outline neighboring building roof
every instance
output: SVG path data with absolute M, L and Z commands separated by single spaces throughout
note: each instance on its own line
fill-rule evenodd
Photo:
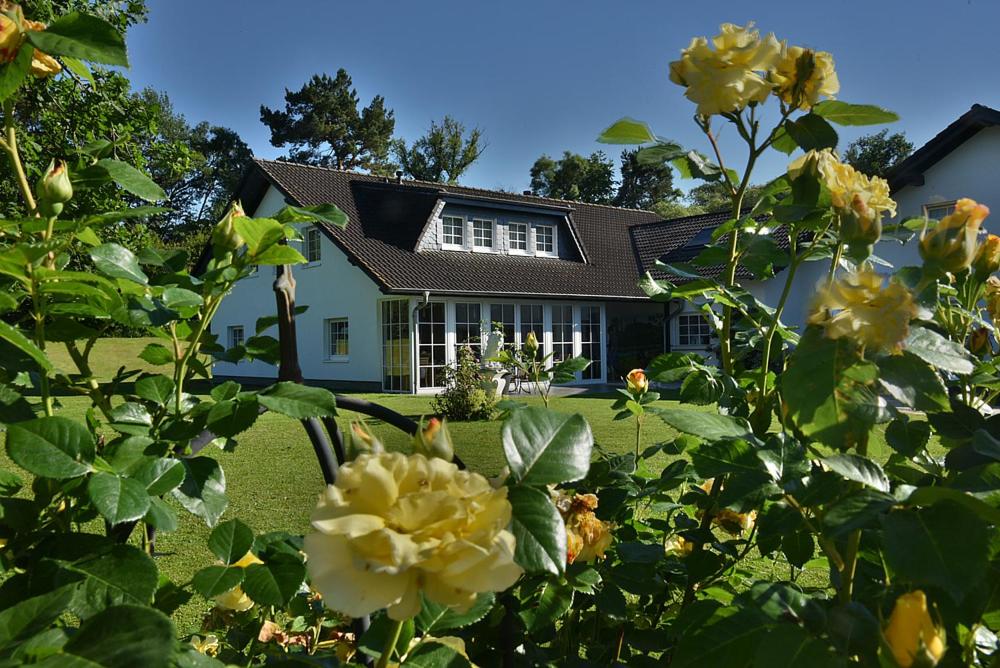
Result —
M 887 178 L 893 193 L 908 185 L 922 185 L 924 172 L 942 159 L 967 140 L 984 128 L 1000 125 L 1000 111 L 975 103 L 969 110 L 908 157 L 889 170 Z
M 656 213 L 435 183 L 390 180 L 380 177 L 278 161 L 257 160 L 243 181 L 239 195 L 248 211 L 256 209 L 270 182 L 291 201 L 302 206 L 331 202 L 343 209 L 351 221 L 345 229 L 322 226 L 326 234 L 339 247 L 387 293 L 441 293 L 579 298 L 646 299 L 638 285 L 647 265 L 638 260 L 629 231 L 663 221 Z M 579 261 L 494 254 L 445 251 L 414 251 L 420 234 L 439 199 L 451 197 L 509 202 L 549 208 L 565 214 L 570 233 L 576 237 L 583 255 Z

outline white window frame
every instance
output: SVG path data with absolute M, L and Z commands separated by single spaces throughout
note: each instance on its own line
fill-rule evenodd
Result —
M 676 344 L 674 347 L 678 349 L 699 350 L 704 350 L 709 347 L 712 333 L 710 324 L 703 313 L 692 311 L 686 311 L 679 314 L 675 317 L 675 322 Z M 704 343 L 701 340 L 701 335 L 698 335 L 698 341 L 693 343 L 686 343 L 682 342 L 682 334 L 681 330 L 682 324 L 690 319 L 697 319 L 699 327 L 704 327 L 706 333 L 709 341 Z M 684 327 L 691 327 L 688 323 Z
M 321 232 L 317 228 L 313 227 L 306 230 L 303 236 L 303 255 L 310 266 L 319 264 L 321 262 L 322 254 L 321 248 L 322 244 Z M 311 257 L 311 250 L 315 249 L 315 258 Z M 315 245 L 313 249 L 313 239 L 315 239 Z
M 471 218 L 472 228 L 472 247 L 474 251 L 486 251 L 490 252 L 494 251 L 496 242 L 496 222 L 494 219 L 480 218 Z M 490 245 L 479 245 L 477 237 L 477 225 L 487 224 L 490 236 Z
M 932 218 L 940 220 L 941 218 L 954 212 L 958 200 L 951 200 L 949 201 L 945 201 L 931 202 L 923 205 L 924 218 Z M 937 210 L 947 210 L 946 212 L 940 215 L 933 212 Z
M 350 349 L 350 339 L 349 318 L 344 317 L 325 318 L 323 322 L 324 334 L 324 361 L 329 362 L 345 362 L 349 361 Z M 346 329 L 347 352 L 343 354 L 336 354 L 332 352 L 333 338 L 331 328 L 334 323 L 338 324 L 343 323 Z
M 536 225 L 532 227 L 534 231 L 533 237 L 534 249 L 535 255 L 547 257 L 558 257 L 557 232 L 555 225 Z M 539 230 L 546 229 L 551 233 L 551 250 L 544 250 L 541 246 L 539 240 Z
M 227 349 L 231 349 L 236 347 L 245 345 L 245 329 L 243 325 L 231 325 L 227 327 Z M 237 331 L 239 341 L 235 342 Z
M 507 223 L 508 243 L 508 251 L 512 254 L 521 254 L 525 255 L 529 254 L 530 244 L 530 231 L 531 227 L 528 223 L 512 221 Z M 522 237 L 518 240 L 523 243 L 523 248 L 518 248 L 514 246 L 514 239 L 515 229 L 519 230 L 518 235 Z
M 441 217 L 441 227 L 442 233 L 441 237 L 442 243 L 442 248 L 453 250 L 461 250 L 465 248 L 466 220 L 464 216 L 452 215 L 446 215 Z M 458 221 L 459 239 L 458 243 L 448 241 L 447 220 Z

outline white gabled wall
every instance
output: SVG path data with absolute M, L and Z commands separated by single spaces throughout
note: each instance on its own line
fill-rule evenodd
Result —
M 309 306 L 308 310 L 296 318 L 299 360 L 303 375 L 307 380 L 335 380 L 339 381 L 381 383 L 381 338 L 378 326 L 377 299 L 382 296 L 373 280 L 359 268 L 351 264 L 345 254 L 322 233 L 320 262 L 294 266 L 293 271 L 296 282 L 296 304 Z M 272 267 L 260 267 L 256 275 L 238 283 L 219 309 L 212 328 L 224 346 L 229 325 L 243 325 L 246 338 L 253 337 L 257 318 L 276 313 L 273 289 L 274 273 Z M 325 319 L 347 317 L 349 325 L 349 354 L 345 360 L 326 361 Z M 278 373 L 275 366 L 256 361 L 233 364 L 219 362 L 215 367 L 216 376 L 242 376 L 274 379 Z M 263 217 L 274 214 L 285 205 L 284 196 L 271 185 L 253 216 Z M 271 327 L 266 334 L 277 338 L 277 327 Z

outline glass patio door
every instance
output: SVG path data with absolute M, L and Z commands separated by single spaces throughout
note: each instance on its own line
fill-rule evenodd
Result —
M 435 388 L 443 387 L 445 383 L 446 349 L 447 351 L 445 304 L 441 302 L 432 302 L 417 308 L 417 330 L 418 334 L 417 357 L 417 377 L 418 389 Z

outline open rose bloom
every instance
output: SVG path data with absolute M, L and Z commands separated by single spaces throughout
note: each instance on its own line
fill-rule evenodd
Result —
M 381 453 L 363 454 L 340 469 L 335 485 L 327 487 L 311 519 L 315 532 L 304 538 L 308 569 L 314 588 L 320 592 L 327 607 L 357 618 L 385 607 L 390 618 L 401 621 L 417 614 L 421 607 L 420 592 L 436 603 L 467 610 L 479 593 L 505 590 L 516 582 L 523 570 L 514 562 L 515 538 L 508 529 L 512 512 L 505 487 L 494 489 L 482 475 L 459 470 L 454 463 L 417 454 Z

